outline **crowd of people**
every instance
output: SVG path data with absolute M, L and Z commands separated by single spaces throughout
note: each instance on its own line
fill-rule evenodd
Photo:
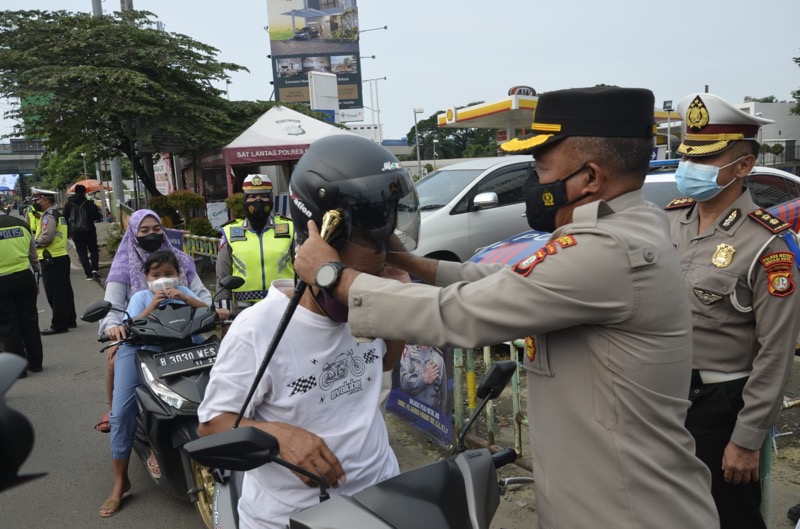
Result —
M 400 472 L 380 410 L 382 373 L 401 363 L 402 384 L 427 402 L 445 403 L 443 348 L 485 346 L 526 337 L 524 358 L 539 527 L 763 528 L 760 457 L 780 410 L 800 330 L 800 302 L 795 286 L 799 246 L 788 224 L 756 207 L 742 182 L 757 161 L 759 128 L 770 121 L 746 113 L 711 93 L 689 94 L 677 105 L 685 127 L 675 179 L 683 196 L 662 210 L 644 200 L 642 189 L 653 148 L 655 96 L 647 89 L 598 87 L 552 91 L 540 96 L 530 134 L 504 143 L 505 152 L 532 155 L 536 163 L 524 187 L 527 220 L 531 228 L 552 234 L 546 245 L 512 266 L 444 262 L 413 255 L 420 220 L 413 181 L 391 153 L 368 139 L 338 135 L 314 142 L 293 170 L 290 183 L 292 221 L 274 213 L 273 183 L 263 174 L 243 179 L 245 217 L 223 225 L 217 267 L 217 313 L 222 320 L 237 316 L 224 336 L 198 416 L 203 437 L 232 427 L 299 279 L 309 285 L 240 423 L 276 436 L 284 460 L 317 473 L 335 494 L 351 494 Z M 0 216 L 0 335 L 4 348 L 27 358 L 31 373 L 43 370 L 42 336 L 65 333 L 76 324 L 67 241 L 73 239 L 87 280 L 99 278 L 95 223 L 102 217 L 81 188 L 60 211 L 53 191 L 34 188 L 28 219 Z M 166 241 L 158 214 L 139 209 L 130 218 L 105 282 L 105 300 L 140 319 L 170 302 L 209 307 L 213 298 L 198 276 L 193 259 Z M 96 428 L 110 433 L 113 485 L 98 514 L 104 518 L 118 514 L 131 488 L 128 469 L 136 421 L 134 346 L 108 349 L 106 382 L 108 409 Z M 268 465 L 246 473 L 238 509 L 240 528 L 285 528 L 290 515 L 318 501 L 313 482 L 278 465 Z M 120 312 L 110 312 L 98 330 L 118 342 L 127 336 Z M 39 330 L 35 301 L 40 280 L 53 313 L 49 327 Z M 318 233 L 325 211 L 341 211 L 343 221 L 326 240 Z M 332 389 L 325 368 L 336 363 L 348 377 L 348 392 Z M 231 275 L 245 279 L 241 287 L 225 292 L 219 281 Z M 175 283 L 167 290 L 148 288 L 166 277 Z M 152 455 L 147 468 L 157 478 L 159 463 Z

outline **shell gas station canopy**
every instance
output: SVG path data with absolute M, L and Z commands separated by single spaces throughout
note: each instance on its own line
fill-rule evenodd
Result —
M 515 137 L 516 131 L 526 132 L 531 125 L 538 98 L 534 89 L 526 86 L 518 86 L 510 89 L 507 97 L 497 101 L 479 104 L 461 108 L 449 107 L 444 113 L 437 115 L 437 124 L 439 129 L 454 128 L 480 128 L 497 129 L 497 141 L 498 145 Z M 654 109 L 654 119 L 656 123 L 669 123 L 674 127 L 680 120 L 680 115 L 674 110 L 669 112 L 659 109 Z M 659 129 L 659 144 L 663 138 Z

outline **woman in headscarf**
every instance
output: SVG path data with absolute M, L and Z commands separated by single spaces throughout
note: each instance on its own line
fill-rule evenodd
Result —
M 160 217 L 153 211 L 144 209 L 134 212 L 129 219 L 128 226 L 114 257 L 106 282 L 104 299 L 110 302 L 114 308 L 124 311 L 133 294 L 149 287 L 142 267 L 150 254 L 156 251 L 169 251 L 174 253 L 178 259 L 181 284 L 186 285 L 202 302 L 211 305 L 212 296 L 197 274 L 193 259 L 185 253 L 172 247 L 164 235 Z M 111 431 L 112 463 L 114 483 L 111 493 L 100 509 L 99 516 L 106 517 L 114 515 L 120 509 L 122 500 L 129 494 L 130 484 L 127 473 L 133 438 L 128 414 L 136 412 L 136 407 L 129 402 L 133 395 L 129 395 L 114 407 L 113 391 L 116 379 L 118 388 L 129 387 L 132 379 L 138 380 L 133 354 L 116 359 L 117 347 L 108 349 L 108 365 L 106 377 L 106 387 L 109 410 L 96 428 L 102 431 Z M 114 341 L 124 340 L 128 335 L 123 322 L 124 312 L 111 311 L 100 323 L 99 334 L 105 334 Z M 155 457 L 152 453 L 147 463 L 149 472 L 157 479 L 160 475 L 160 470 Z

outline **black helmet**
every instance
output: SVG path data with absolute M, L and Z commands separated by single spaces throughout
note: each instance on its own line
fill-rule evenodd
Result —
M 344 210 L 343 222 L 328 242 L 336 248 L 354 237 L 381 249 L 387 238 L 395 231 L 408 251 L 416 248 L 419 230 L 419 210 L 415 187 L 408 173 L 388 150 L 371 140 L 351 134 L 343 134 L 320 139 L 311 144 L 292 172 L 289 188 L 291 201 L 289 206 L 294 226 L 296 244 L 301 244 L 308 236 L 307 221 L 312 220 L 320 227 L 324 212 L 334 209 Z

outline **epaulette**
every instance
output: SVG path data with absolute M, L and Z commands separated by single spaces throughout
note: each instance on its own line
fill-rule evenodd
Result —
M 220 228 L 233 224 L 237 222 L 239 222 L 243 219 L 234 218 L 226 222 L 220 226 Z
M 293 222 L 291 218 L 282 215 L 276 214 L 274 216 L 281 219 L 289 222 Z
M 758 209 L 748 214 L 748 217 L 754 220 L 766 228 L 773 233 L 778 233 L 790 227 L 789 223 L 773 215 L 772 215 L 761 209 Z
M 664 210 L 680 209 L 689 207 L 695 204 L 695 200 L 691 198 L 683 197 L 685 198 L 678 198 L 673 200 L 665 206 Z

